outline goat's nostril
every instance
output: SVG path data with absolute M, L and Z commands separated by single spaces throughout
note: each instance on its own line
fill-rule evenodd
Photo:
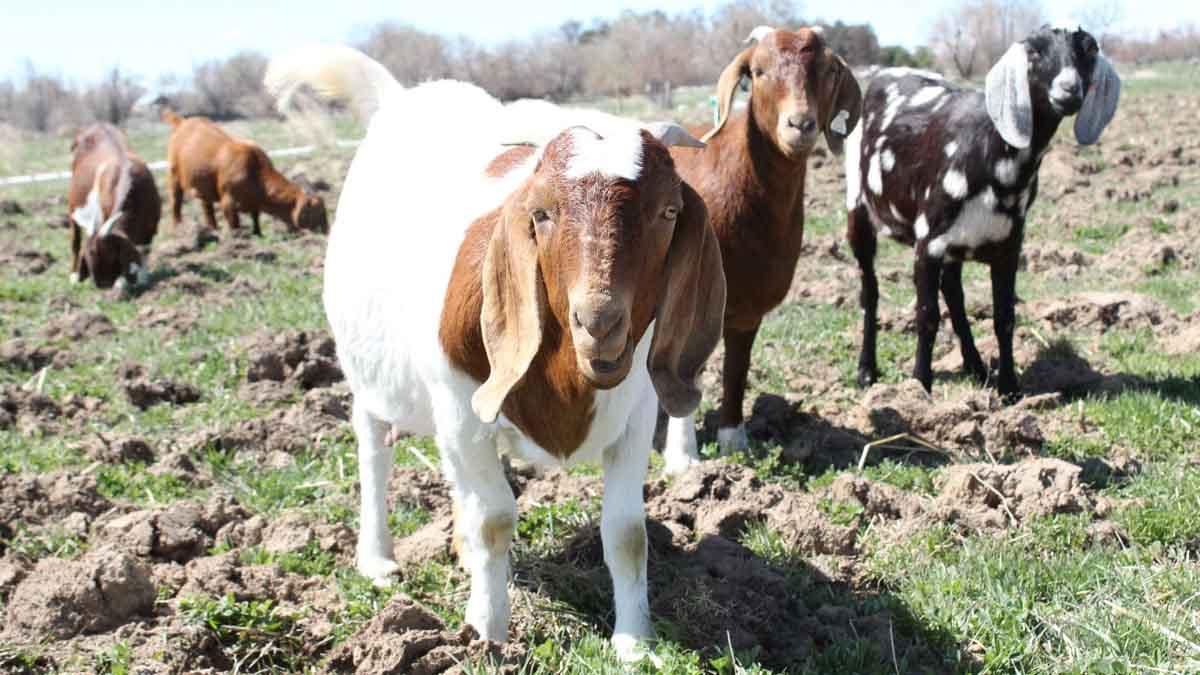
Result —
M 596 311 L 590 311 L 585 308 L 583 312 L 573 311 L 573 317 L 576 327 L 581 327 L 595 340 L 606 340 L 622 323 L 623 312 L 616 308 L 607 308 Z
M 788 126 L 799 131 L 804 134 L 811 134 L 816 130 L 817 124 L 816 120 L 812 116 L 798 115 L 792 115 L 787 119 Z

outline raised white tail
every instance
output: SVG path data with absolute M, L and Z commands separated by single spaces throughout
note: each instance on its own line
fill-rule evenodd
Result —
M 386 68 L 360 51 L 341 45 L 312 45 L 285 53 L 272 59 L 264 76 L 264 86 L 277 99 L 280 110 L 284 110 L 299 87 L 306 84 L 315 93 L 328 99 L 347 102 L 362 121 L 369 121 L 379 108 L 386 93 L 401 86 Z

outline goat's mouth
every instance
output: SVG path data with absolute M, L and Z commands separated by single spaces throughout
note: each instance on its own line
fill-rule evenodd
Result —
M 614 358 L 606 355 L 594 355 L 584 350 L 577 350 L 576 354 L 577 364 L 585 380 L 592 386 L 598 389 L 605 390 L 613 388 L 620 384 L 628 375 L 632 364 L 632 350 L 627 347 Z
M 805 133 L 795 129 L 785 127 L 778 131 L 778 146 L 781 153 L 790 160 L 809 154 L 815 146 L 817 141 L 817 133 Z
M 1078 113 L 1082 106 L 1082 99 L 1075 95 L 1071 95 L 1060 97 L 1056 97 L 1052 95 L 1049 98 L 1051 106 L 1055 113 L 1061 116 L 1069 116 Z

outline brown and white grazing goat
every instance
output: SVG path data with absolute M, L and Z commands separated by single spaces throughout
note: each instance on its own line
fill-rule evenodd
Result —
M 359 443 L 361 508 L 357 563 L 362 574 L 382 581 L 396 570 L 386 499 L 393 452 L 384 442 L 390 424 L 407 432 L 434 435 L 454 500 L 459 557 L 472 579 L 464 618 L 486 639 L 505 641 L 509 624 L 508 557 L 518 511 L 498 453 L 502 450 L 552 466 L 599 461 L 605 470 L 601 533 L 615 598 L 614 645 L 623 658 L 638 658 L 651 631 L 646 578 L 647 550 L 643 493 L 658 401 L 673 415 L 686 415 L 700 403 L 695 378 L 720 337 L 725 291 L 717 243 L 699 195 L 680 179 L 666 146 L 651 133 L 629 127 L 604 136 L 579 125 L 559 131 L 543 146 L 509 146 L 512 112 L 475 85 L 441 80 L 405 90 L 377 63 L 347 47 L 312 47 L 273 61 L 267 76 L 267 89 L 283 93 L 302 83 L 322 94 L 351 101 L 372 122 L 350 168 L 326 255 L 324 301 L 341 363 L 354 395 L 352 424 Z M 687 136 L 679 127 L 669 127 L 662 138 Z
M 169 109 L 163 109 L 162 119 L 173 127 L 168 146 L 168 189 L 174 227 L 181 223 L 184 193 L 189 193 L 201 201 L 207 227 L 217 230 L 214 204 L 219 204 L 229 227 L 240 228 L 239 213 L 249 212 L 255 235 L 261 235 L 259 220 L 260 212 L 264 212 L 284 222 L 290 230 L 302 229 L 323 233 L 329 231 L 325 203 L 321 197 L 309 194 L 277 171 L 263 149 L 255 143 L 233 137 L 206 117 L 183 118 Z
M 703 150 L 677 149 L 672 152 L 681 176 L 698 190 L 708 207 L 710 221 L 720 243 L 728 293 L 724 324 L 725 355 L 718 439 L 723 449 L 744 449 L 747 440 L 743 424 L 743 403 L 752 347 L 763 316 L 782 302 L 791 284 L 803 241 L 805 180 L 809 153 L 823 133 L 831 150 L 839 153 L 844 139 L 857 124 L 861 99 L 860 87 L 844 61 L 827 47 L 819 30 L 803 29 L 794 32 L 759 26 L 746 41 L 757 41 L 727 65 L 718 82 L 719 118 Z M 693 420 L 687 417 L 670 421 L 664 455 L 668 472 L 679 472 L 695 461 L 697 453 Z M 751 92 L 745 112 L 732 112 L 733 97 L 742 78 L 750 78 Z
M 133 152 L 124 133 L 110 124 L 97 123 L 80 132 L 70 146 L 73 153 L 72 174 L 68 190 L 68 204 L 72 250 L 71 279 L 77 282 L 89 277 L 100 288 L 144 282 L 146 276 L 144 255 L 138 247 L 148 248 L 156 232 L 161 213 L 161 201 L 153 177 L 142 159 Z
M 915 248 L 914 282 L 917 290 L 917 356 L 913 375 L 928 391 L 932 383 L 932 351 L 940 320 L 938 289 L 945 299 L 967 373 L 986 383 L 990 374 L 975 346 L 965 311 L 961 277 L 963 260 L 975 260 L 991 266 L 994 323 L 999 347 L 998 390 L 1008 399 L 1019 391 L 1013 360 L 1015 282 L 1027 213 L 1037 194 L 1040 162 L 1064 117 L 1077 114 L 1074 131 L 1079 144 L 1094 144 L 1116 111 L 1121 81 L 1091 35 L 1083 31 L 1052 30 L 1046 26 L 1013 46 L 988 73 L 985 92 L 961 89 L 934 74 L 904 69 L 883 70 L 869 85 L 864 103 L 864 122 L 848 142 L 846 155 L 848 238 L 861 269 L 864 327 L 857 379 L 863 387 L 877 380 L 876 348 L 878 285 L 874 269 L 876 231 Z

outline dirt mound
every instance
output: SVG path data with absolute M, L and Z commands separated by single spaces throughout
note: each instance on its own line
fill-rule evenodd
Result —
M 39 392 L 16 387 L 8 387 L 0 390 L 0 429 L 14 427 L 23 434 L 28 435 L 43 433 L 50 434 L 59 433 L 64 425 L 82 426 L 87 419 L 103 408 L 103 402 L 100 398 L 69 394 L 59 401 Z
M 56 259 L 53 255 L 42 251 L 24 248 L 16 248 L 12 249 L 5 247 L 0 249 L 0 267 L 8 269 L 14 269 L 22 275 L 39 275 L 45 272 L 55 263 Z
M 123 386 L 125 393 L 131 404 L 140 409 L 145 410 L 152 406 L 164 403 L 172 405 L 182 405 L 196 402 L 200 400 L 202 395 L 200 389 L 196 386 L 165 379 L 153 380 L 142 378 L 125 382 Z
M 263 381 L 289 382 L 303 390 L 326 387 L 344 379 L 342 372 L 336 361 L 336 349 L 332 338 L 325 332 L 292 331 L 282 334 L 257 334 L 244 349 L 248 363 L 247 382 L 252 383 Z
M 91 519 L 112 507 L 111 503 L 98 493 L 96 479 L 91 475 L 63 472 L 36 475 L 0 474 L 0 539 L 6 539 L 12 533 L 4 534 L 6 528 L 20 523 L 34 525 L 54 521 L 62 521 L 72 514 L 81 512 Z
M 149 463 L 154 461 L 155 455 L 153 448 L 143 439 L 136 437 L 126 437 L 110 439 L 97 432 L 93 438 L 85 442 L 82 447 L 85 453 L 94 460 L 114 464 L 133 462 Z
M 201 451 L 207 448 L 222 451 L 251 452 L 265 455 L 277 451 L 296 454 L 310 447 L 317 437 L 341 431 L 350 415 L 350 394 L 345 385 L 340 384 L 333 387 L 308 391 L 300 401 L 285 409 L 276 410 L 265 416 L 243 421 L 230 426 L 220 426 L 197 432 L 180 439 L 184 450 Z
M 0 344 L 0 368 L 20 371 L 33 372 L 49 365 L 59 369 L 69 367 L 74 364 L 76 359 L 72 353 L 43 344 L 30 344 L 25 340 L 18 337 Z
M 448 631 L 441 619 L 415 601 L 403 595 L 397 595 L 361 631 L 331 652 L 326 665 L 328 672 L 366 674 L 389 673 L 420 675 L 466 672 L 461 664 L 468 659 L 476 663 L 489 658 L 494 665 L 487 673 L 518 673 L 525 656 L 522 646 L 514 641 L 504 645 L 478 640 L 475 632 L 467 626 L 457 631 Z
M 217 499 L 205 505 L 185 502 L 178 502 L 162 509 L 138 510 L 111 518 L 97 524 L 96 531 L 100 539 L 110 541 L 139 556 L 182 563 L 203 555 L 214 544 L 218 531 L 232 521 L 245 519 L 248 515 L 240 506 Z
M 1058 513 L 1093 512 L 1095 505 L 1093 499 L 1086 494 L 1080 479 L 1082 470 L 1079 466 L 1055 459 L 1037 458 L 1010 465 L 971 464 L 948 467 L 936 480 L 940 495 L 934 500 L 932 512 L 939 519 L 955 523 L 970 530 L 984 530 L 1001 529 L 1032 517 L 1046 516 Z
M 1057 329 L 1088 330 L 1103 332 L 1113 328 L 1133 328 L 1158 326 L 1166 321 L 1176 319 L 1169 309 L 1150 297 L 1135 293 L 1121 292 L 1096 292 L 1077 294 L 1060 299 L 1029 303 L 1026 314 L 1041 320 Z
M 41 560 L 13 591 L 8 603 L 6 632 L 36 638 L 67 639 L 79 634 L 105 631 L 124 623 L 134 615 L 147 614 L 154 608 L 155 590 L 147 568 L 126 552 L 115 548 L 103 547 L 90 551 L 77 561 L 48 558 Z
M 48 320 L 41 331 L 41 336 L 49 340 L 65 340 L 73 342 L 97 335 L 110 335 L 115 333 L 115 328 L 111 321 L 103 314 L 97 312 L 79 311 L 73 311 L 66 314 Z
M 1172 334 L 1166 335 L 1160 338 L 1166 353 L 1173 355 L 1183 355 L 1200 353 L 1200 317 L 1196 317 L 1186 326 L 1182 327 Z

